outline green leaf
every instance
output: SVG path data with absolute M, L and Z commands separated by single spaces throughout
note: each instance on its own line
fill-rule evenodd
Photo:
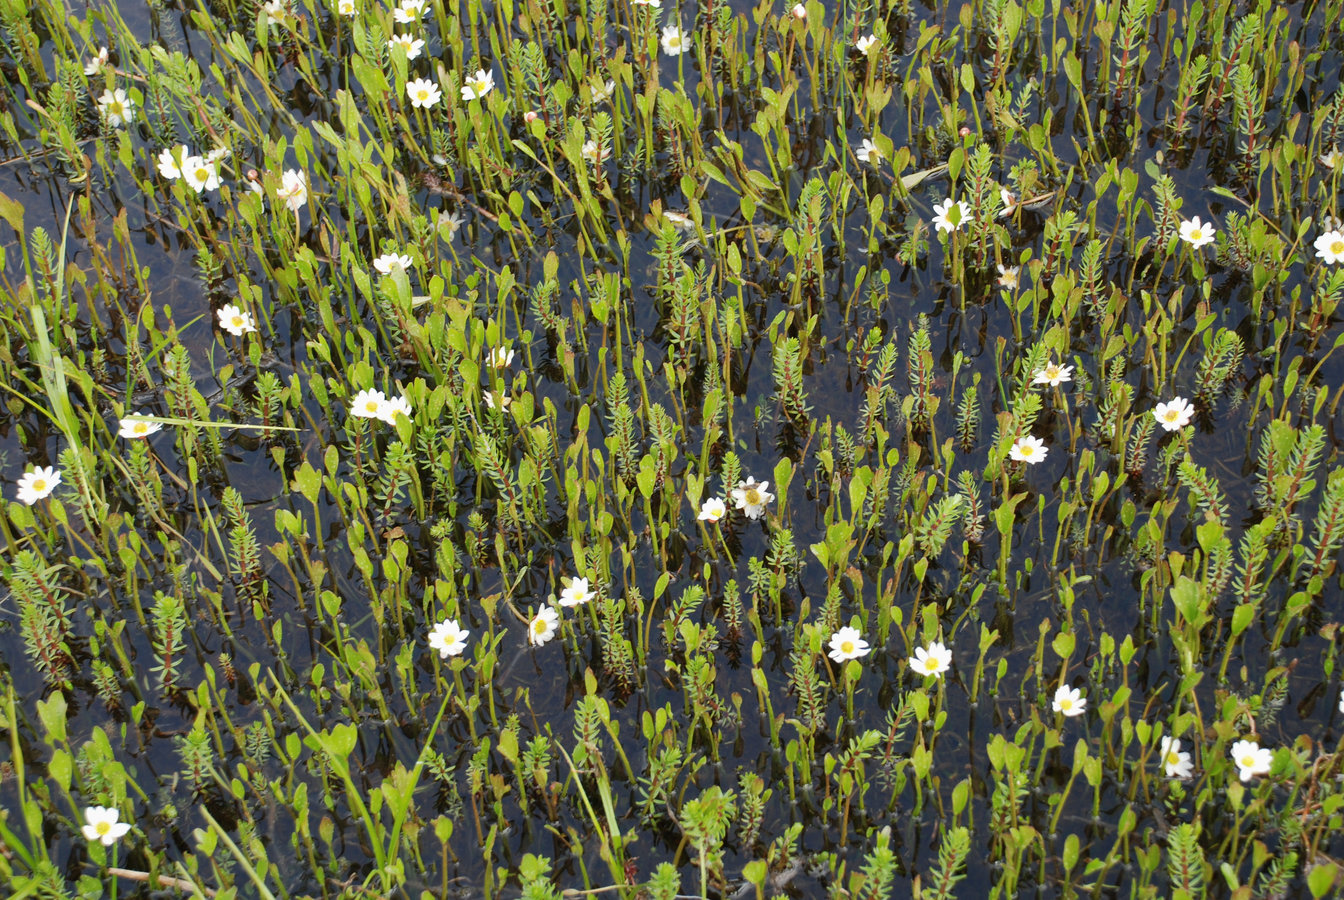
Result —
M 1185 621 L 1194 624 L 1200 623 L 1203 610 L 1201 606 L 1199 584 L 1187 576 L 1180 575 L 1171 589 L 1171 597 L 1178 612 Z
M 320 746 L 327 753 L 341 760 L 346 760 L 353 751 L 357 741 L 357 729 L 351 723 L 338 723 L 327 733 L 318 735 Z
M 69 791 L 72 782 L 73 768 L 73 762 L 70 754 L 63 750 L 57 750 L 52 753 L 51 759 L 47 766 L 47 771 L 63 791 Z
M 790 459 L 782 457 L 775 467 L 773 474 L 775 486 L 776 503 L 780 509 L 784 506 L 793 471 L 793 466 Z
M 1246 630 L 1253 620 L 1255 612 L 1255 606 L 1252 604 L 1240 604 L 1233 613 L 1231 628 L 1233 637 L 1238 636 Z
M 41 722 L 47 734 L 47 740 L 48 744 L 63 743 L 67 740 L 67 715 L 68 707 L 66 699 L 62 693 L 56 691 L 46 701 L 39 700 L 36 705 Z
M 22 203 L 16 201 L 0 192 L 0 217 L 12 227 L 18 235 L 23 236 L 23 220 L 24 208 Z
M 294 486 L 310 504 L 316 504 L 321 486 L 321 479 L 319 473 L 306 460 L 294 471 Z
M 1063 660 L 1067 660 L 1071 655 L 1075 646 L 1075 638 L 1072 633 L 1062 632 L 1056 636 L 1052 642 L 1052 647 L 1057 655 Z
M 1308 885 L 1313 897 L 1320 898 L 1330 891 L 1336 881 L 1338 870 L 1334 863 L 1324 862 L 1311 869 L 1307 876 Z

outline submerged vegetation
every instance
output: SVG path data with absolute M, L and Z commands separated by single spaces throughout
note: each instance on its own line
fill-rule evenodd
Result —
M 0 471 L 6 484 L 0 521 L 0 874 L 13 897 L 399 897 L 846 898 L 1324 896 L 1344 887 L 1344 699 L 1336 667 L 1341 618 L 1344 231 L 1338 197 L 1344 170 L 1343 4 L 1196 0 L 763 3 L 657 0 L 161 0 L 80 8 L 0 0 Z

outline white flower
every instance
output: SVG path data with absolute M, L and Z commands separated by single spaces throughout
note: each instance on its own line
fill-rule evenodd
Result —
M 1071 381 L 1073 366 L 1062 366 L 1052 362 L 1035 372 L 1033 378 L 1033 384 L 1056 387 L 1063 382 Z
M 1017 207 L 1017 199 L 1010 191 L 1005 188 L 1000 188 L 1001 210 L 1000 208 L 999 217 L 1005 217 L 1011 215 Z
M 861 146 L 856 153 L 857 158 L 862 162 L 869 163 L 876 165 L 880 163 L 882 159 L 882 153 L 880 149 L 874 142 L 866 138 L 862 140 Z
M 1329 152 L 1323 154 L 1317 159 L 1328 169 L 1334 169 L 1344 158 L 1337 148 L 1332 148 Z M 86 74 L 92 74 L 86 70 Z M 104 47 L 104 58 L 106 51 Z
M 414 60 L 420 55 L 425 43 L 423 39 L 419 39 L 409 34 L 403 34 L 401 35 L 395 35 L 387 41 L 389 50 L 398 45 L 404 49 L 408 60 Z
M 662 214 L 663 218 L 679 229 L 688 230 L 694 230 L 695 224 L 691 217 L 683 213 L 670 210 L 664 210 Z
M 381 391 L 366 389 L 358 392 L 350 402 L 350 414 L 359 418 L 382 418 L 382 410 L 387 401 L 385 394 Z
M 870 652 L 870 646 L 862 637 L 860 632 L 856 629 L 847 626 L 839 629 L 830 637 L 828 655 L 833 661 L 840 663 L 865 656 Z
M 1259 747 L 1257 743 L 1247 740 L 1239 740 L 1232 745 L 1230 753 L 1232 759 L 1239 769 L 1239 777 L 1242 782 L 1249 781 L 1253 776 L 1266 774 L 1270 771 L 1273 754 L 1270 749 Z
M 1324 233 L 1317 238 L 1314 243 L 1316 251 L 1316 256 L 1322 259 L 1329 264 L 1333 264 L 1344 261 L 1344 232 L 1333 230 Z
M 1344 690 L 1341 690 L 1341 693 L 1338 705 L 1339 710 L 1341 714 L 1344 714 Z
M 462 628 L 456 620 L 446 619 L 433 626 L 428 638 L 428 643 L 431 649 L 437 651 L 443 659 L 453 656 L 461 655 L 466 647 L 466 641 L 469 631 Z
M 1181 741 L 1170 737 L 1163 737 L 1160 746 L 1160 757 L 1167 777 L 1186 779 L 1192 774 L 1193 768 L 1191 753 L 1180 750 Z
M 1197 215 L 1194 219 L 1181 221 L 1180 230 L 1180 238 L 1189 243 L 1196 249 L 1214 241 L 1215 230 L 1210 224 L 1202 223 Z
M 395 425 L 397 415 L 405 415 L 408 419 L 412 418 L 413 412 L 411 406 L 404 396 L 400 396 L 386 399 L 380 406 L 376 417 L 389 424 Z
M 495 368 L 505 368 L 512 364 L 515 354 L 514 350 L 503 347 L 492 348 L 487 357 L 488 363 Z
M 588 140 L 583 146 L 581 152 L 583 158 L 587 161 L 595 165 L 600 163 L 610 158 L 611 152 L 609 147 L 603 146 L 599 153 L 599 146 L 595 140 Z
M 1060 684 L 1055 693 L 1052 704 L 1053 711 L 1061 713 L 1067 717 L 1080 716 L 1086 709 L 1086 700 L 1082 696 L 1080 690 Z
M 447 216 L 441 216 L 438 220 L 439 227 L 448 229 L 450 241 L 455 236 L 457 232 L 465 222 L 465 216 L 459 211 L 455 211 Z
M 110 127 L 117 127 L 130 122 L 134 116 L 135 104 L 134 100 L 128 96 L 123 89 L 119 88 L 115 90 L 105 90 L 98 101 L 100 114 Z
M 412 106 L 418 108 L 432 108 L 441 99 L 441 89 L 429 79 L 419 78 L 407 82 L 406 91 Z M 468 90 L 464 87 L 464 93 Z
M 996 282 L 1002 287 L 1008 290 L 1015 290 L 1019 287 L 1020 266 L 1005 267 L 1002 265 L 997 265 L 999 275 Z
M 1010 450 L 1010 459 L 1034 464 L 1042 460 L 1047 455 L 1047 448 L 1041 439 L 1029 435 L 1017 438 Z
M 293 211 L 300 209 L 307 201 L 308 191 L 306 173 L 298 170 L 285 170 L 282 176 L 282 184 L 277 193 L 277 199 L 283 201 L 287 208 Z
M 478 70 L 473 77 L 469 77 L 461 88 L 462 99 L 466 101 L 482 98 L 494 88 L 493 72 L 483 70 Z
M 744 511 L 748 518 L 757 519 L 764 515 L 766 505 L 775 499 L 774 495 L 767 491 L 769 481 L 757 483 L 749 479 L 739 483 L 737 488 L 731 492 L 731 496 L 735 503 L 737 509 Z
M 408 270 L 413 264 L 413 259 L 408 255 L 392 253 L 386 253 L 373 260 L 372 264 L 375 270 L 384 275 L 390 275 L 394 269 Z
M 257 331 L 253 317 L 250 313 L 242 311 L 237 305 L 227 304 L 218 310 L 217 316 L 221 328 L 236 336 L 240 336 L 246 333 Z
M 84 814 L 86 823 L 81 829 L 86 839 L 91 841 L 98 840 L 105 846 L 109 846 L 129 832 L 131 826 L 127 823 L 120 823 L 118 809 L 99 806 L 85 807 Z
M 632 0 L 632 5 L 648 7 L 653 9 L 657 9 L 661 7 L 661 0 Z
M 552 606 L 546 606 L 541 608 L 529 623 L 529 643 L 534 646 L 540 646 L 551 640 L 555 635 L 558 629 L 559 616 L 557 611 Z
M 674 56 L 680 55 L 690 49 L 688 37 L 678 26 L 664 26 L 661 33 L 661 47 L 664 53 Z
M 942 203 L 934 206 L 935 215 L 932 221 L 937 231 L 955 231 L 970 215 L 970 206 L 964 201 L 954 201 L 950 198 L 946 198 Z
M 358 11 L 354 0 L 338 0 L 337 5 L 337 14 L 348 17 L 355 17 Z
M 209 161 L 197 155 L 193 155 L 184 160 L 181 167 L 182 176 L 188 184 L 198 194 L 206 190 L 215 190 L 219 188 L 220 180 L 216 163 Z
M 1194 411 L 1193 404 L 1179 396 L 1174 398 L 1168 403 L 1159 403 L 1154 410 L 1153 414 L 1163 429 L 1169 432 L 1179 430 L 1191 422 Z
M 268 0 L 262 5 L 261 12 L 266 16 L 268 25 L 283 24 L 289 13 L 287 5 L 287 0 Z
M 101 46 L 98 52 L 92 56 L 84 68 L 84 74 L 90 76 L 98 74 L 101 70 L 103 66 L 107 64 L 109 59 L 109 49 L 105 46 Z
M 166 148 L 159 153 L 157 160 L 157 167 L 160 174 L 166 179 L 175 180 L 183 176 L 182 164 L 189 154 L 187 145 L 178 145 L 172 148 Z
M 512 398 L 507 395 L 501 395 L 497 398 L 493 392 L 488 392 L 484 394 L 484 401 L 489 409 L 496 409 L 507 410 L 512 402 Z
M 909 658 L 908 663 L 911 669 L 918 674 L 938 678 L 951 667 L 952 654 L 950 649 L 940 642 L 933 642 L 926 648 L 917 648 L 913 656 Z
M 590 591 L 588 580 L 583 578 L 572 578 L 564 589 L 560 592 L 559 602 L 562 607 L 572 607 L 585 604 L 594 598 L 594 592 Z
M 605 102 L 610 99 L 614 92 L 615 88 L 615 80 L 607 80 L 600 88 L 592 89 L 592 103 L 595 105 Z
M 874 35 L 870 34 L 856 40 L 855 45 L 857 50 L 866 56 L 869 55 L 873 47 L 877 45 L 878 41 Z
M 727 514 L 727 510 L 726 505 L 723 499 L 715 497 L 708 499 L 702 503 L 698 516 L 698 520 L 711 522 L 712 523 L 717 522 Z M 1341 700 L 1341 706 L 1344 706 L 1344 700 Z
M 222 147 L 218 147 L 206 153 L 205 157 L 206 161 L 212 164 L 229 157 L 231 152 L 228 148 Z
M 807 11 L 804 5 L 800 3 L 793 5 L 791 12 L 795 18 L 801 21 L 806 21 Z
M 400 24 L 410 24 L 418 22 L 424 11 L 425 0 L 402 0 L 401 4 L 393 11 L 394 20 Z
M 150 421 L 140 416 L 125 417 L 119 420 L 119 437 L 131 439 L 144 438 L 160 431 L 162 427 L 161 423 Z
M 27 505 L 31 506 L 38 500 L 47 497 L 60 482 L 60 473 L 53 467 L 39 467 L 22 475 L 17 481 L 17 499 Z

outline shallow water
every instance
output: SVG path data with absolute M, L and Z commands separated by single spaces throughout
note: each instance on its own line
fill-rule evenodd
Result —
M 1175 498 L 1163 551 L 1191 555 L 1202 516 L 1171 486 L 1162 486 L 1152 437 L 1144 481 L 1107 498 L 1088 531 L 1064 535 L 1056 559 L 1058 510 L 1068 499 L 1061 482 L 1080 479 L 1081 451 L 1092 449 L 1114 480 L 1121 468 L 1094 429 L 1102 378 L 1098 326 L 1077 316 L 1067 332 L 1068 360 L 1089 376 L 1089 389 L 1051 394 L 1033 432 L 1051 451 L 1042 464 L 1022 471 L 1028 493 L 1013 531 L 1005 580 L 995 570 L 1001 551 L 992 520 L 980 545 L 955 534 L 919 584 L 907 569 L 893 596 L 907 626 L 929 606 L 954 650 L 954 665 L 938 693 L 948 720 L 940 727 L 907 728 L 890 745 L 905 759 L 915 746 L 932 746 L 932 787 L 909 780 L 899 792 L 879 777 L 876 761 L 865 763 L 868 797 L 850 809 L 842 836 L 821 760 L 867 730 L 887 731 L 886 714 L 920 684 L 906 671 L 907 641 L 896 631 L 864 660 L 852 719 L 832 693 L 816 736 L 813 783 L 799 786 L 790 799 L 789 776 L 798 777 L 757 708 L 749 631 L 714 653 L 714 695 L 731 712 L 720 724 L 722 741 L 690 740 L 705 760 L 696 776 L 680 782 L 686 797 L 713 784 L 735 790 L 741 772 L 759 772 L 776 793 L 766 806 L 760 842 L 755 847 L 729 840 L 724 869 L 732 879 L 792 822 L 804 825 L 800 842 L 804 865 L 786 887 L 795 897 L 835 890 L 828 853 L 848 858 L 852 873 L 873 845 L 876 830 L 889 825 L 898 861 L 898 892 L 909 889 L 935 862 L 952 786 L 968 778 L 974 822 L 971 860 L 962 896 L 983 896 L 1000 884 L 1005 849 L 989 827 L 996 776 L 985 748 L 1038 716 L 1048 724 L 1047 688 L 1060 680 L 1059 657 L 1048 648 L 1064 615 L 1061 579 L 1072 579 L 1076 644 L 1067 682 L 1084 685 L 1093 710 L 1130 688 L 1127 714 L 1147 721 L 1166 721 L 1177 709 L 1180 661 L 1170 634 L 1175 611 L 1143 609 L 1141 581 L 1153 560 L 1139 559 L 1135 542 L 1145 517 L 1166 498 Z M 773 482 L 776 463 L 786 457 L 795 465 L 789 496 L 780 498 L 771 526 L 738 519 L 730 530 L 731 566 L 704 542 L 688 509 L 663 553 L 644 530 L 650 525 L 641 503 L 619 532 L 611 595 L 654 597 L 661 576 L 673 576 L 658 603 L 664 612 L 688 586 L 701 583 L 713 596 L 693 617 L 723 629 L 719 601 L 725 581 L 735 577 L 748 604 L 749 559 L 766 557 L 772 528 L 787 526 L 803 563 L 784 585 L 777 611 L 762 605 L 762 664 L 773 709 L 790 720 L 799 715 L 790 682 L 797 620 L 815 620 L 830 589 L 826 571 L 807 549 L 824 540 L 832 490 L 818 463 L 822 438 L 815 425 L 861 423 L 866 374 L 851 346 L 873 327 L 900 350 L 893 379 L 905 398 L 907 337 L 927 315 L 936 395 L 950 400 L 979 375 L 981 423 L 970 449 L 948 453 L 942 443 L 956 433 L 950 402 L 933 417 L 931 430 L 906 431 L 895 402 L 882 410 L 901 462 L 918 452 L 917 477 L 934 483 L 957 471 L 984 472 L 993 450 L 995 418 L 1014 392 L 1006 389 L 1013 364 L 1036 338 L 1028 315 L 1021 342 L 1005 297 L 994 286 L 993 263 L 953 284 L 943 247 L 935 239 L 913 266 L 896 260 L 900 240 L 948 191 L 946 175 L 932 176 L 894 211 L 870 251 L 866 210 L 852 194 L 839 226 L 820 227 L 820 282 L 804 291 L 802 303 L 792 303 L 788 278 L 796 265 L 781 236 L 786 222 L 759 210 L 753 224 L 781 228 L 780 236 L 747 235 L 737 191 L 710 179 L 700 201 L 707 232 L 724 229 L 739 244 L 742 277 L 717 281 L 727 267 L 726 244 L 712 237 L 687 253 L 726 301 L 740 291 L 746 336 L 731 365 L 734 443 L 744 473 Z M 228 713 L 239 727 L 273 732 L 277 741 L 303 731 L 280 705 L 267 700 L 274 671 L 306 715 L 329 728 L 346 717 L 332 698 L 324 712 L 299 695 L 320 662 L 328 688 L 355 684 L 349 707 L 360 711 L 355 779 L 371 795 L 397 764 L 414 763 L 435 705 L 435 673 L 422 654 L 422 626 L 408 638 L 389 628 L 376 615 L 348 530 L 329 491 L 318 507 L 328 580 L 296 600 L 293 581 L 273 556 L 262 553 L 270 596 L 259 621 L 234 580 L 212 581 L 200 566 L 190 566 L 198 606 L 180 680 L 190 690 L 228 653 L 239 675 Z M 365 879 L 370 852 L 339 789 L 333 795 L 336 838 L 328 853 L 340 862 L 323 886 L 303 858 L 289 859 L 293 814 L 272 793 L 255 787 L 236 803 L 225 790 L 229 779 L 246 777 L 308 784 L 313 827 L 321 812 L 323 778 L 310 760 L 292 766 L 276 755 L 238 745 L 216 765 L 224 781 L 191 795 L 181 781 L 177 738 L 191 729 L 196 709 L 181 696 L 167 696 L 149 673 L 155 652 L 146 632 L 127 629 L 138 684 L 125 694 L 147 700 L 138 736 L 134 727 L 113 745 L 150 797 L 137 799 L 149 845 L 176 861 L 192 847 L 199 805 L 233 830 L 254 819 L 292 897 L 334 891 L 334 882 Z M 588 251 L 573 219 L 561 213 L 540 246 L 516 251 L 486 217 L 472 213 L 451 251 L 456 288 L 508 264 L 524 287 L 542 279 L 542 259 L 553 248 L 559 256 L 560 309 L 591 304 L 591 293 L 570 288 L 595 270 L 619 273 L 630 318 L 622 352 L 641 344 L 650 377 L 649 403 L 663 403 L 675 418 L 683 397 L 698 400 L 705 375 L 702 354 L 678 397 L 660 376 L 670 353 L 668 322 L 656 299 L 656 238 L 639 224 L 651 201 L 684 207 L 677 178 L 658 168 L 619 181 L 620 219 L 629 225 L 629 267 L 614 240 Z M 1293 358 L 1316 363 L 1342 332 L 1333 320 L 1313 352 L 1298 329 L 1277 348 L 1273 319 L 1283 317 L 1292 289 L 1309 287 L 1299 266 L 1263 307 L 1257 320 L 1249 277 L 1207 257 L 1208 308 L 1246 342 L 1246 356 L 1229 390 L 1196 420 L 1191 455 L 1220 480 L 1234 542 L 1265 513 L 1253 495 L 1260 432 L 1269 416 L 1248 411 L 1262 377 L 1276 381 Z M 1184 796 L 1138 794 L 1109 767 L 1095 793 L 1075 787 L 1054 826 L 1051 800 L 1065 791 L 1077 741 L 1098 755 L 1113 749 L 1116 738 L 1099 713 L 1062 721 L 1063 746 L 1042 750 L 1032 765 L 1021 814 L 1042 835 L 1042 860 L 1025 868 L 1020 890 L 1067 897 L 1086 880 L 1057 863 L 1068 835 L 1078 835 L 1084 859 L 1104 859 L 1124 810 L 1136 815 L 1135 840 L 1160 843 L 1174 822 L 1198 819 L 1216 840 L 1237 827 L 1224 808 L 1197 809 L 1194 789 Z M 692 718 L 680 677 L 683 653 L 654 640 L 638 688 L 625 696 L 605 668 L 592 627 L 567 643 L 527 650 L 522 624 L 505 617 L 494 686 L 498 719 L 519 715 L 520 741 L 550 733 L 569 747 L 587 668 L 611 703 L 622 741 L 637 770 L 648 763 L 638 724 L 645 713 L 668 705 L 683 721 Z M 1269 669 L 1286 666 L 1282 692 L 1257 711 L 1266 743 L 1277 748 L 1303 737 L 1327 747 L 1334 738 L 1333 642 L 1319 627 L 1334 619 L 1340 602 L 1338 576 L 1329 579 L 1312 613 L 1268 656 L 1278 618 L 1273 613 L 1295 587 L 1272 582 L 1261 605 L 1264 610 L 1233 655 L 1226 684 L 1217 684 L 1220 643 L 1235 605 L 1229 592 L 1217 605 L 1194 694 L 1202 711 L 1218 709 L 1230 695 L 1263 693 Z M 447 718 L 434 748 L 455 766 L 454 791 L 422 784 L 415 803 L 425 821 L 452 808 L 452 793 L 464 796 L 468 811 L 457 816 L 448 871 L 466 897 L 487 879 L 487 869 L 517 869 L 525 852 L 552 856 L 561 888 L 606 884 L 600 843 L 562 759 L 550 777 L 567 787 L 554 822 L 535 797 L 526 813 L 511 793 L 489 861 L 482 863 L 466 770 L 478 749 L 463 715 Z M 241 492 L 263 549 L 280 540 L 274 513 L 287 509 L 312 523 L 312 509 L 289 485 L 304 460 L 322 470 L 323 450 L 342 441 L 340 424 L 309 391 L 299 414 L 313 424 L 286 443 L 283 472 L 273 461 L 271 447 L 245 432 L 226 433 L 222 471 L 194 480 L 167 433 L 152 442 L 165 469 L 183 481 L 171 494 L 188 543 L 225 568 L 224 542 L 207 532 L 194 501 L 220 515 L 218 497 L 225 483 Z M 1223 222 L 1234 205 L 1212 189 L 1236 184 L 1225 120 L 1211 118 L 1185 149 L 1172 148 L 1160 125 L 1176 82 L 1174 69 L 1150 62 L 1135 97 L 1118 104 L 1108 90 L 1090 90 L 1093 118 L 1102 110 L 1128 118 L 1132 109 L 1138 132 L 1098 135 L 1119 166 L 1138 173 L 1138 196 L 1151 202 L 1153 162 L 1174 179 L 1183 213 Z M 214 379 L 223 351 L 210 314 L 224 295 L 234 296 L 235 282 L 210 290 L 195 269 L 194 252 L 142 199 L 125 173 L 101 182 L 96 195 L 108 218 L 123 205 L 136 262 L 151 269 L 149 302 L 182 326 L 179 336 L 203 394 L 224 390 Z M 1043 72 L 1039 62 L 1062 23 L 1036 41 L 1024 33 L 1005 78 L 1016 91 L 1034 76 L 1041 88 L 1026 109 L 1034 122 L 1051 115 L 1050 152 L 1064 176 L 1053 206 L 1025 211 L 1009 225 L 1012 255 L 1044 248 L 1047 217 L 1087 210 L 1105 160 L 1078 158 L 1084 138 L 1075 95 L 1063 70 Z M 307 343 L 320 335 L 339 341 L 359 322 L 342 320 L 347 308 L 377 320 L 378 312 L 355 296 L 343 264 L 324 263 L 323 276 L 335 285 L 336 334 L 320 324 L 321 297 L 300 303 L 271 275 L 293 260 L 257 255 L 247 275 L 273 314 L 262 367 L 288 382 L 349 374 L 339 363 L 320 363 Z M 515 342 L 528 329 L 535 366 L 522 375 L 539 408 L 548 400 L 557 409 L 556 434 L 574 441 L 581 408 L 592 405 L 588 445 L 601 448 L 612 355 L 603 355 L 612 338 L 588 319 L 586 350 L 575 361 L 577 393 L 522 296 L 503 317 Z M 1175 325 L 1178 349 L 1195 324 L 1198 283 L 1127 253 L 1113 187 L 1096 205 L 1095 234 L 1123 239 L 1104 253 L 1102 272 L 1128 296 L 1118 322 L 1138 328 L 1144 320 L 1138 292 L 1152 288 L 1164 304 L 1179 289 L 1185 290 Z M 558 490 L 544 509 L 550 520 L 530 534 L 532 560 L 508 578 L 489 560 L 468 565 L 467 593 L 476 599 L 509 590 L 522 601 L 539 602 L 575 569 L 564 499 Z M 813 176 L 828 179 L 839 167 L 826 151 L 843 134 L 853 146 L 869 135 L 851 104 L 827 95 L 811 102 L 812 80 L 801 72 L 797 112 L 786 125 L 795 168 L 786 175 L 789 203 Z M 459 555 L 472 531 L 469 513 L 483 510 L 490 524 L 496 514 L 465 470 L 455 471 L 459 495 L 436 506 L 429 522 L 401 509 L 387 528 L 400 528 L 409 549 L 412 591 L 420 594 L 437 578 L 433 523 L 446 520 Z M 1287 5 L 1288 31 L 1304 48 L 1322 48 L 1300 95 L 1267 104 L 1264 141 L 1273 141 L 1302 112 L 1305 129 L 1315 107 L 1339 87 L 1337 38 L 1322 42 L 1326 11 Z M 631 853 L 640 879 L 665 859 L 684 865 L 683 890 L 698 890 L 694 863 L 677 856 L 682 835 L 667 815 L 639 822 L 638 788 L 622 775 L 609 785 L 623 829 L 640 835 Z M 789 425 L 776 402 L 773 374 L 775 330 L 797 336 L 809 316 L 818 316 L 803 372 L 811 418 L 805 426 Z M 850 580 L 837 578 L 843 622 L 855 611 L 873 609 L 891 574 L 880 555 L 887 540 L 900 541 L 910 516 L 890 508 Z M 23 200 L 26 224 L 58 233 L 69 187 L 56 175 L 20 164 L 0 169 L 0 192 Z M 87 632 L 71 651 L 82 666 L 69 692 L 71 744 L 78 747 L 96 727 L 118 733 L 127 713 L 105 714 L 90 683 Z M 14 460 L 45 463 L 57 438 L 30 412 L 0 412 L 0 448 L 16 478 L 23 466 Z M 905 103 L 893 101 L 878 119 L 878 130 L 913 154 L 911 170 L 943 163 L 955 142 L 933 128 L 909 133 Z M 1189 396 L 1199 353 L 1191 352 L 1164 390 L 1155 386 L 1141 353 L 1129 346 L 1123 380 L 1134 387 L 1137 415 L 1174 392 Z M 922 27 L 952 28 L 958 11 L 919 8 L 910 21 L 889 17 L 890 44 L 903 49 L 891 68 L 897 95 Z M 747 127 L 760 97 L 738 97 L 723 126 L 748 167 L 769 171 L 764 142 Z M 120 11 L 142 40 L 156 39 L 209 65 L 210 39 L 184 23 L 181 40 L 142 11 Z M 0 634 L 6 676 L 20 698 L 35 698 L 49 690 L 25 657 L 18 628 Z M 274 86 L 307 125 L 334 116 L 291 66 L 280 67 Z M 433 837 L 421 837 L 425 872 L 407 877 L 406 896 L 439 889 L 442 869 Z M 683 482 L 703 442 L 693 409 L 667 477 Z M 999 632 L 979 699 L 970 701 L 981 624 Z M 385 222 L 371 222 L 324 199 L 337 229 L 352 223 L 367 250 Z M 996 178 L 1032 152 L 1023 144 L 984 132 L 994 148 Z M 345 648 L 367 641 L 377 659 L 365 682 L 342 670 Z M 77 833 L 53 841 L 53 854 L 73 876 L 85 858 Z M 428 371 L 385 344 L 377 355 L 405 383 Z M 1120 668 L 1100 651 L 1104 635 L 1118 643 L 1132 635 L 1137 655 Z M 987 62 L 976 41 L 962 34 L 962 56 L 984 84 Z M 417 209 L 465 207 L 427 187 L 412 194 Z M 347 631 L 316 610 L 321 587 L 335 592 L 344 604 L 337 619 Z M 1137 890 L 1134 866 L 1110 872 L 1105 893 Z M 1302 214 L 1258 200 L 1260 210 L 1287 231 Z M 860 286 L 860 270 L 889 275 L 875 305 Z M 105 619 L 136 605 L 127 597 L 90 598 Z M 321 71 L 321 93 L 349 83 L 337 59 Z M 172 582 L 168 568 L 146 574 L 141 603 Z M 230 628 L 213 621 L 203 594 L 221 590 Z M 411 647 L 413 698 L 394 663 L 398 652 Z M 1336 424 L 1331 410 L 1316 418 L 1328 429 L 1326 468 L 1333 468 Z M 1344 378 L 1332 356 L 1316 381 L 1334 391 Z M 1170 26 L 1163 11 L 1149 39 L 1156 57 Z M 885 186 L 892 170 L 863 168 L 854 177 Z M 157 389 L 143 390 L 135 408 L 163 409 Z M 7 243 L 7 279 L 23 277 L 18 255 Z M 67 258 L 80 267 L 94 264 L 74 240 Z M 465 615 L 479 637 L 487 627 L 481 607 Z M 1140 515 L 1132 528 L 1122 523 L 1121 506 L 1130 500 Z M 114 382 L 131 386 L 115 343 Z M 961 99 L 970 129 L 987 113 Z M 305 231 L 304 243 L 317 252 L 330 236 Z M 698 123 L 708 145 L 718 124 L 704 115 Z M 685 61 L 685 91 L 699 84 L 694 65 Z M 455 189 L 485 207 L 466 177 Z M 1084 59 L 1084 80 L 1091 84 L 1100 61 Z M 806 730 L 786 722 L 784 745 Z M 40 759 L 39 731 L 22 729 Z M 749 26 L 746 46 L 770 39 Z M 1064 263 L 1076 272 L 1084 240 Z M 992 668 L 1000 659 L 1008 674 L 996 682 Z M 478 713 L 478 733 L 496 733 Z M 937 123 L 937 104 L 930 98 L 925 111 Z M 1310 523 L 1315 500 L 1297 513 Z M 251 144 L 249 163 L 260 165 L 260 150 Z M 751 23 L 753 6 L 733 10 Z M 490 301 L 478 302 L 478 315 L 490 313 Z

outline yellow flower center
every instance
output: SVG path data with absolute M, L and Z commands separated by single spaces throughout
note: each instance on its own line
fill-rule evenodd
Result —
M 1178 765 L 1180 762 L 1179 754 L 1173 751 L 1169 751 L 1165 758 L 1165 764 L 1171 766 Z
M 538 618 L 533 621 L 532 626 L 532 633 L 539 636 L 546 632 L 546 623 L 544 619 Z
M 1344 239 L 1334 240 L 1330 245 L 1330 252 L 1334 254 L 1344 254 Z
M 1256 764 L 1256 756 L 1248 754 L 1242 758 L 1240 765 L 1244 768 L 1253 768 Z
M 754 488 L 748 488 L 745 493 L 745 500 L 748 505 L 753 506 L 762 505 L 762 499 L 758 490 Z
M 1059 704 L 1062 711 L 1067 711 L 1071 709 L 1073 705 L 1073 701 L 1066 698 L 1061 700 Z
M 1030 445 L 1021 445 L 1019 451 L 1024 458 L 1030 458 L 1034 453 L 1034 448 Z
M 379 404 L 375 401 L 370 400 L 365 402 L 365 411 L 371 413 L 375 413 L 378 409 Z
M 849 654 L 854 652 L 855 648 L 854 642 L 849 640 L 841 641 L 840 648 L 841 654 Z
M 1164 414 L 1163 419 L 1168 422 L 1174 422 L 1178 420 L 1181 414 L 1175 409 L 1168 409 Z
M 243 327 L 244 321 L 241 315 L 236 315 L 230 318 L 230 322 L 234 327 L 238 328 Z
M 95 831 L 100 835 L 105 835 L 109 833 L 111 829 L 110 823 L 106 821 L 99 821 L 94 826 Z
M 1201 229 L 1195 228 L 1190 231 L 1190 241 L 1196 241 L 1201 240 L 1203 236 L 1203 233 Z
M 926 669 L 933 672 L 939 668 L 939 661 L 933 657 L 929 657 L 925 663 Z
M 148 423 L 144 422 L 136 422 L 133 426 L 134 433 L 143 434 L 148 431 Z
M 47 481 L 44 479 L 37 479 L 33 481 L 32 486 L 33 490 L 39 492 L 47 489 Z

